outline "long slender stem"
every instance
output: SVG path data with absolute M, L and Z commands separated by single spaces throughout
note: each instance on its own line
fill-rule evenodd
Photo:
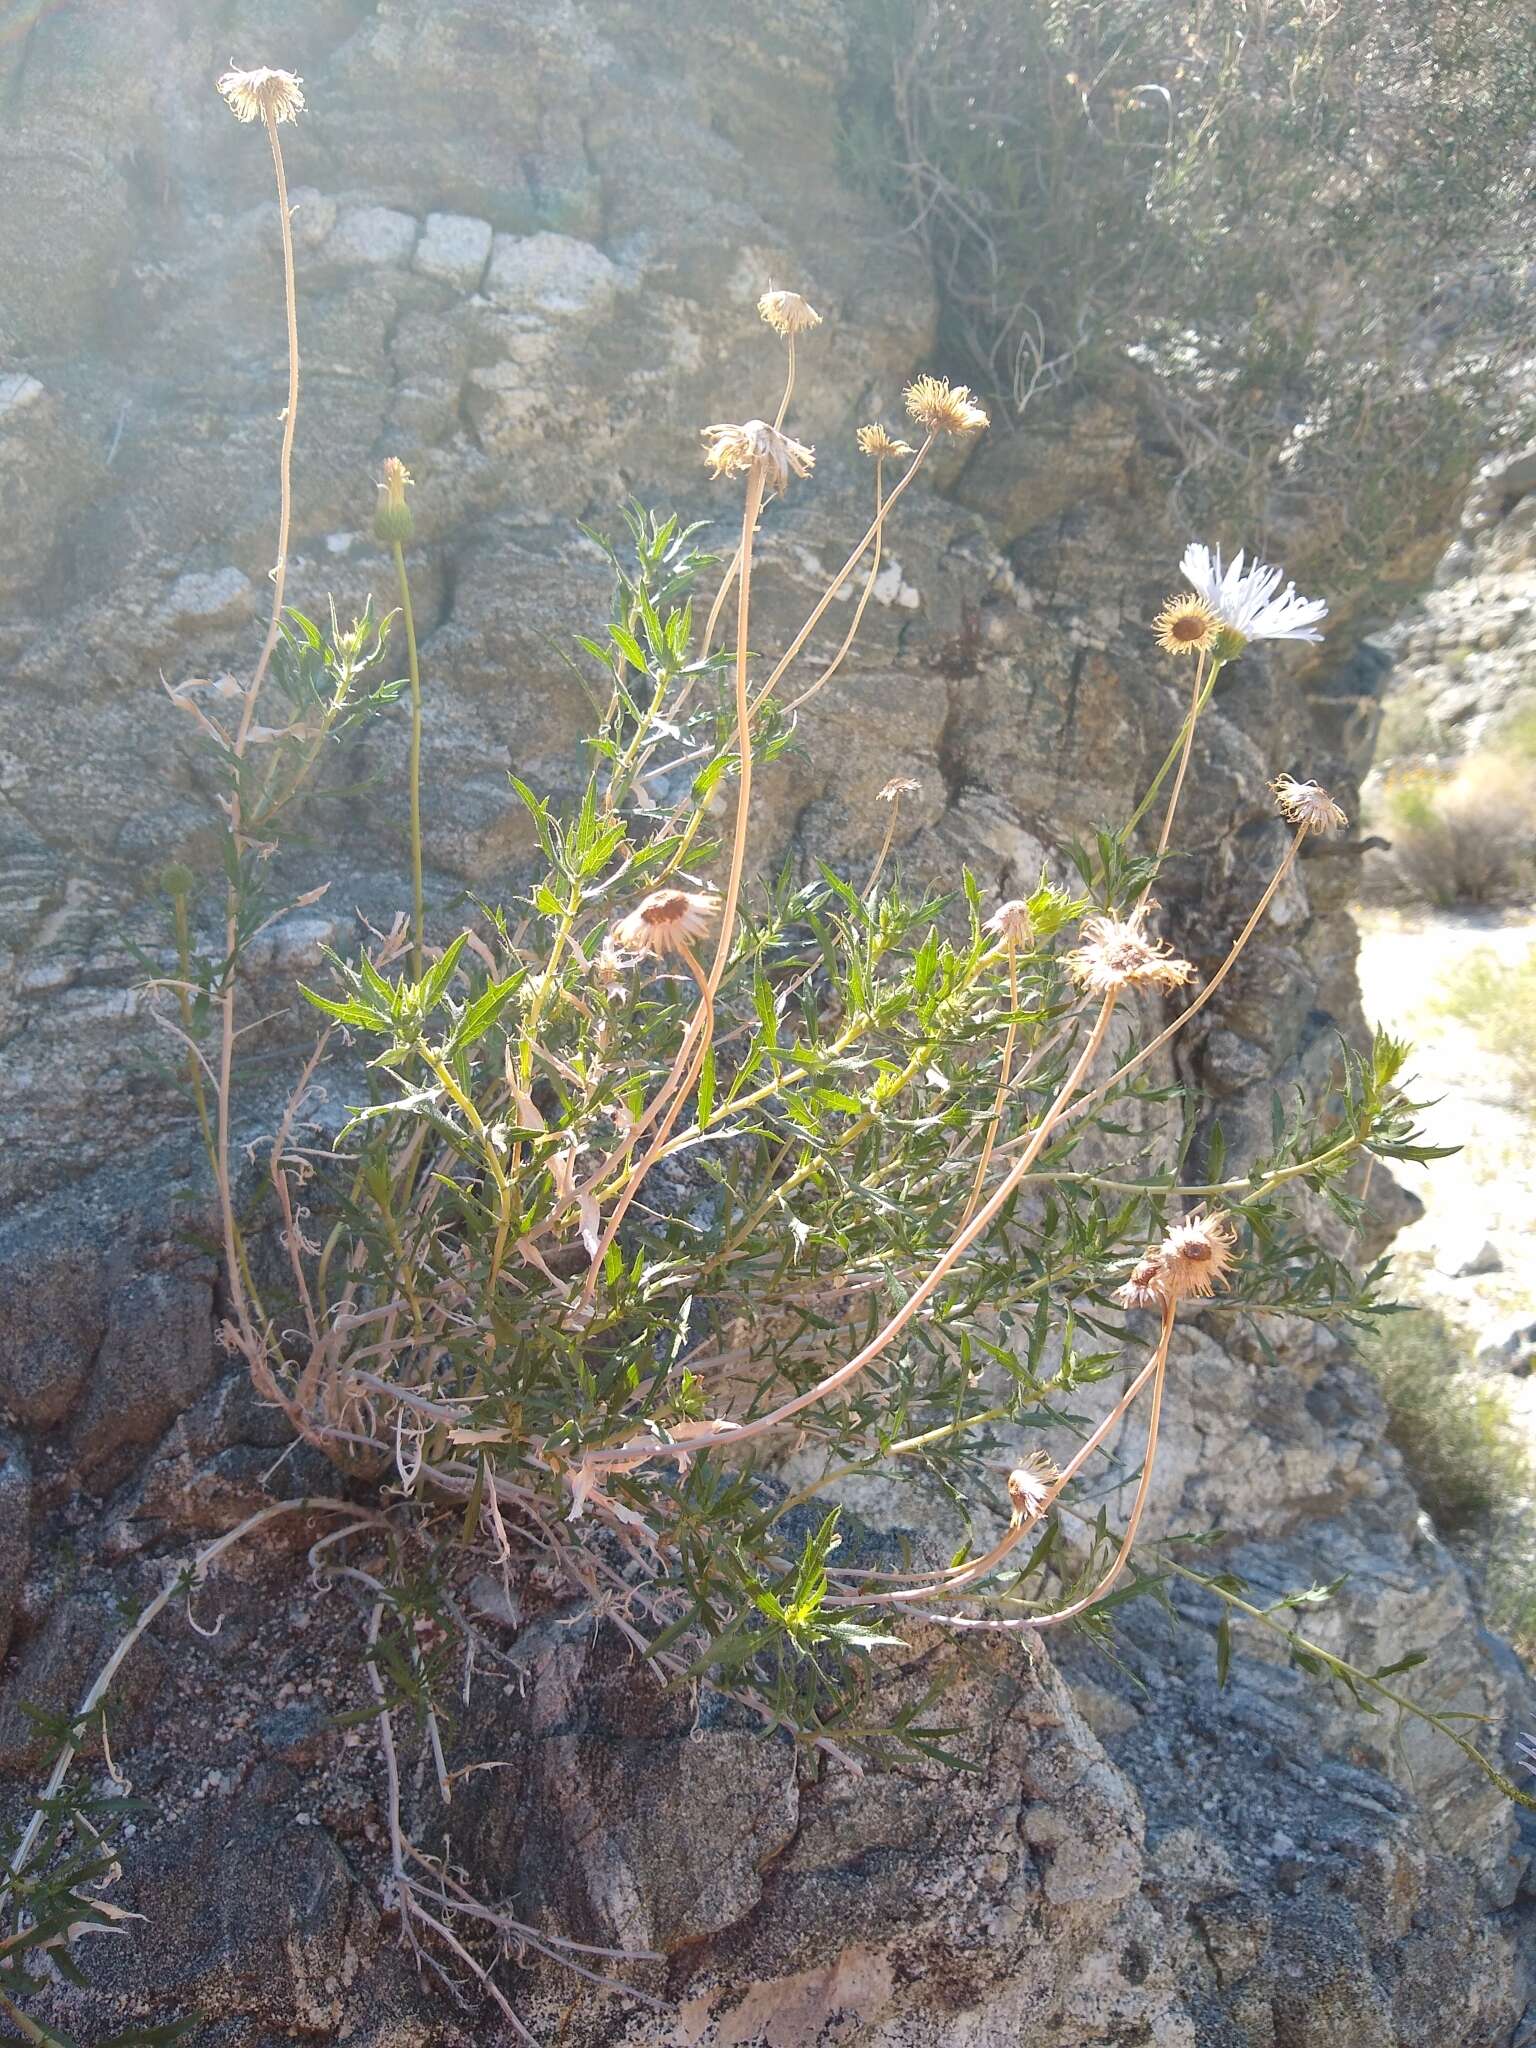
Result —
M 234 867 L 226 899 L 224 982 L 221 1004 L 221 1040 L 217 1096 L 216 1167 L 229 1285 L 237 1324 L 249 1343 L 259 1342 L 252 1324 L 242 1247 L 235 1217 L 230 1139 L 237 966 L 240 938 L 240 866 L 244 845 L 240 789 L 243 763 L 259 693 L 281 630 L 292 508 L 292 460 L 299 389 L 299 364 L 296 288 L 291 220 L 282 150 L 274 114 L 268 109 L 264 117 L 272 156 L 277 189 L 284 284 L 288 358 L 288 396 L 284 412 L 279 467 L 280 506 L 277 556 L 273 572 L 273 604 L 264 643 L 251 681 L 244 694 L 241 716 L 231 750 L 233 765 L 228 815 Z
M 422 708 L 420 669 L 412 603 L 402 544 L 396 539 L 392 547 L 406 635 L 411 696 L 411 727 L 409 761 L 409 822 L 413 899 L 412 927 L 413 939 L 411 959 L 413 979 L 420 981 L 424 971 L 424 901 L 423 894 L 420 783 Z
M 933 444 L 935 436 L 930 432 L 844 564 L 833 578 L 775 667 L 759 690 L 756 702 L 760 703 L 776 686 L 796 658 L 827 609 L 877 536 L 889 511 L 917 474 Z
M 1131 835 L 1154 801 L 1169 772 L 1173 769 L 1181 753 L 1186 750 L 1193 732 L 1193 724 L 1211 696 L 1218 678 L 1225 664 L 1218 659 L 1212 665 L 1203 687 L 1195 699 L 1190 713 L 1143 797 L 1120 832 L 1122 842 L 1128 843 Z
M 1155 857 L 1160 864 L 1169 844 L 1174 820 L 1191 757 L 1196 724 L 1203 699 L 1202 693 L 1206 656 L 1202 653 L 1197 661 L 1189 708 L 1184 722 L 1182 742 L 1174 784 L 1165 812 Z M 1136 909 L 1143 909 L 1148 899 L 1152 885 L 1150 878 L 1138 898 Z
M 731 949 L 745 857 L 752 779 L 751 716 L 748 694 L 750 599 L 755 531 L 765 484 L 763 465 L 755 463 L 748 475 L 744 497 L 737 590 L 737 634 L 734 673 L 736 732 L 739 760 L 737 804 L 730 866 L 723 896 L 718 940 L 707 978 L 710 999 L 717 993 Z

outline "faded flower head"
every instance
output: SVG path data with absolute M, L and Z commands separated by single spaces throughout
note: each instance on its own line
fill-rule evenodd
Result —
M 1060 1473 L 1053 1459 L 1041 1448 L 1028 1453 L 1008 1475 L 1007 1489 L 1012 1509 L 1011 1528 L 1026 1527 L 1038 1519 L 1049 1505 L 1060 1482 Z
M 778 334 L 786 338 L 821 325 L 822 318 L 800 294 L 790 291 L 770 289 L 760 297 L 757 307 L 760 318 Z
M 414 480 L 405 465 L 398 457 L 391 456 L 385 460 L 378 483 L 379 495 L 374 524 L 376 537 L 386 546 L 407 543 L 414 533 L 414 520 L 405 496 L 406 489 Z
M 659 889 L 648 894 L 633 911 L 615 923 L 612 934 L 616 944 L 627 952 L 662 957 L 689 949 L 705 934 L 719 907 L 719 898 L 712 894 L 675 889 Z
M 920 793 L 921 785 L 916 779 L 902 775 L 896 775 L 889 779 L 885 785 L 877 792 L 877 801 L 895 804 L 904 796 L 915 796 Z
M 1010 899 L 1002 904 L 983 926 L 987 932 L 1013 946 L 1029 945 L 1034 938 L 1033 925 L 1028 903 L 1021 899 Z
M 914 452 L 910 444 L 893 437 L 882 423 L 872 423 L 858 428 L 856 437 L 858 447 L 864 455 L 877 459 L 891 459 L 911 456 Z
M 218 78 L 217 89 L 237 118 L 244 123 L 266 118 L 276 122 L 294 121 L 305 105 L 300 78 L 285 70 L 261 67 L 247 70 L 231 69 Z
M 1300 598 L 1292 583 L 1277 597 L 1283 570 L 1253 560 L 1245 571 L 1242 550 L 1223 572 L 1220 551 L 1192 542 L 1181 559 L 1181 572 L 1237 642 L 1224 650 L 1231 658 L 1250 640 L 1279 639 L 1320 643 L 1323 635 L 1315 628 L 1328 614 L 1326 601 Z
M 1326 790 L 1314 782 L 1300 782 L 1288 774 L 1283 774 L 1269 784 L 1282 814 L 1288 822 L 1310 833 L 1324 833 L 1343 828 L 1348 822 L 1346 814 Z
M 1192 1215 L 1169 1227 L 1157 1252 L 1163 1293 L 1168 1300 L 1208 1297 L 1223 1279 L 1230 1262 L 1236 1235 L 1223 1214 Z
M 1164 1297 L 1159 1287 L 1161 1268 L 1158 1253 L 1155 1249 L 1141 1256 L 1127 1281 L 1115 1292 L 1115 1299 L 1126 1309 L 1142 1309 L 1159 1308 L 1164 1305 Z
M 1170 596 L 1152 623 L 1159 647 L 1165 652 L 1175 655 L 1208 653 L 1215 647 L 1221 631 L 1221 620 L 1204 598 L 1186 593 Z
M 961 385 L 952 386 L 948 381 L 929 375 L 922 375 L 905 389 L 904 402 L 909 416 L 931 433 L 951 435 L 975 432 L 988 427 L 988 414 L 974 399 L 968 387 Z
M 705 458 L 715 478 L 743 473 L 760 464 L 778 491 L 785 491 L 791 474 L 804 479 L 814 468 L 814 451 L 763 420 L 750 420 L 741 424 L 715 424 L 701 431 L 706 441 Z
M 1223 1214 L 1204 1215 L 1196 1213 L 1168 1227 L 1162 1242 L 1144 1254 L 1115 1296 L 1126 1308 L 1170 1308 L 1183 1299 L 1205 1299 L 1222 1283 L 1230 1263 L 1236 1235 Z
M 1168 991 L 1187 983 L 1195 972 L 1190 963 L 1173 955 L 1169 947 L 1145 933 L 1143 912 L 1137 910 L 1127 921 L 1105 916 L 1089 916 L 1080 927 L 1084 943 L 1062 958 L 1068 972 L 1082 991 L 1102 997 L 1129 987 L 1156 987 Z

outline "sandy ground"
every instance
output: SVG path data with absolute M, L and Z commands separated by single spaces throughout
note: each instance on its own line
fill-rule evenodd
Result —
M 1426 1204 L 1424 1218 L 1397 1237 L 1393 1251 L 1400 1295 L 1438 1310 L 1484 1346 L 1520 1323 L 1536 1322 L 1536 1103 L 1517 1081 L 1511 1063 L 1486 1049 L 1471 1028 L 1437 1010 L 1462 963 L 1479 950 L 1513 963 L 1536 945 L 1536 920 L 1529 912 L 1368 910 L 1356 911 L 1361 937 L 1360 976 L 1367 1017 L 1412 1042 L 1413 1096 L 1435 1098 L 1421 1119 L 1430 1142 L 1462 1147 L 1455 1156 L 1423 1166 L 1397 1165 L 1392 1171 Z M 1536 1434 L 1536 1378 L 1510 1380 L 1509 1392 Z M 1475 1262 L 1486 1244 L 1498 1258 L 1494 1270 L 1458 1274 L 1456 1266 Z

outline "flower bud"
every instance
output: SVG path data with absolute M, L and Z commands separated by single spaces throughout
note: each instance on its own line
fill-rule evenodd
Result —
M 390 456 L 385 462 L 379 484 L 379 498 L 374 524 L 375 537 L 385 546 L 405 545 L 413 538 L 414 520 L 405 498 L 406 487 L 414 480 L 399 457 Z
M 176 862 L 165 866 L 160 877 L 160 885 L 165 894 L 173 900 L 189 898 L 195 887 L 195 876 L 189 867 L 182 863 Z

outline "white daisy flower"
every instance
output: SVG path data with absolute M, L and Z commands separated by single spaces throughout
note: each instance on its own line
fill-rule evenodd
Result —
M 1242 549 L 1223 572 L 1219 547 L 1214 551 L 1199 543 L 1191 543 L 1181 560 L 1181 573 L 1227 628 L 1246 642 L 1261 639 L 1280 639 L 1320 643 L 1323 637 L 1316 625 L 1327 616 L 1328 608 L 1324 600 L 1300 598 L 1291 582 L 1278 597 L 1283 570 L 1253 560 L 1245 570 Z

